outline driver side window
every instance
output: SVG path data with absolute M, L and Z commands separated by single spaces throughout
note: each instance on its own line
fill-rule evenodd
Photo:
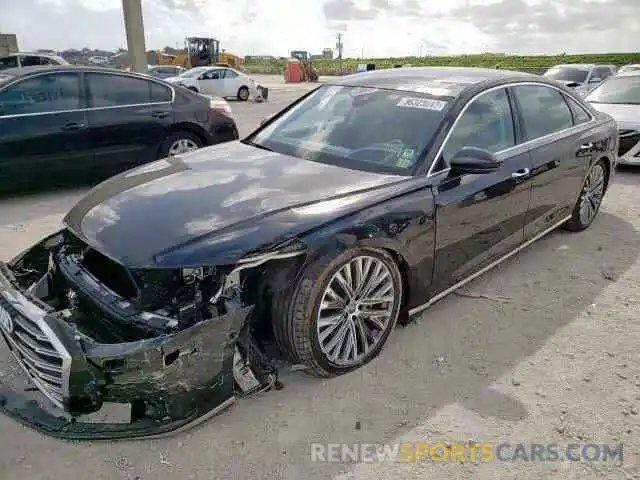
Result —
M 212 70 L 203 74 L 202 79 L 211 80 L 216 80 L 220 79 L 220 74 L 219 70 Z
M 506 88 L 501 88 L 484 94 L 473 101 L 458 120 L 442 152 L 442 157 L 438 160 L 443 168 L 451 159 L 462 147 L 469 146 L 481 148 L 496 153 L 511 147 L 515 146 L 515 135 L 513 118 L 510 104 Z

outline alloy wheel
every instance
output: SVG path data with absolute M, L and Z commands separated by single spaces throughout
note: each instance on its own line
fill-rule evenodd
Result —
M 596 215 L 604 195 L 605 183 L 605 171 L 602 163 L 596 163 L 589 172 L 583 189 L 580 201 L 580 211 L 579 209 L 580 220 L 583 225 L 588 225 L 592 222 Z
M 328 360 L 334 364 L 344 366 L 358 365 L 366 355 L 382 341 L 385 332 L 389 326 L 396 306 L 396 289 L 390 269 L 380 260 L 371 256 L 359 256 L 352 259 L 333 274 L 322 296 L 317 318 L 317 332 L 320 348 Z
M 185 153 L 196 150 L 200 147 L 192 140 L 188 139 L 179 139 L 174 141 L 171 146 L 169 150 L 169 156 Z

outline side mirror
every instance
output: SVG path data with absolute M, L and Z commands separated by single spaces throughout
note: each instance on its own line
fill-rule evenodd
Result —
M 465 146 L 458 151 L 449 162 L 452 172 L 459 174 L 480 174 L 492 172 L 500 168 L 501 163 L 494 154 L 484 149 L 476 147 Z

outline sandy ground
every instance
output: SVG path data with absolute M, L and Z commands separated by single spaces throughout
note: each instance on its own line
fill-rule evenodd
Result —
M 578 234 L 556 232 L 425 312 L 416 322 L 395 332 L 380 358 L 355 373 L 331 380 L 308 379 L 297 372 L 283 371 L 285 389 L 242 400 L 228 411 L 186 434 L 161 440 L 111 443 L 71 443 L 46 438 L 0 415 L 0 479 L 265 479 L 536 479 L 640 479 L 640 322 L 638 314 L 640 267 L 638 260 L 640 215 L 638 200 L 640 171 L 620 170 L 597 219 L 588 231 Z M 471 439 L 479 443 L 556 443 L 562 446 L 573 443 L 624 444 L 623 465 L 600 462 L 455 462 L 387 463 L 385 464 L 311 462 L 311 442 L 362 443 L 395 442 L 466 442 Z M 7 259 L 57 226 L 63 214 L 84 193 L 82 189 L 0 201 L 0 258 Z M 282 85 L 266 104 L 232 104 L 244 134 L 254 128 L 261 119 L 299 94 Z M 0 348 L 0 381 L 15 382 L 16 372 Z

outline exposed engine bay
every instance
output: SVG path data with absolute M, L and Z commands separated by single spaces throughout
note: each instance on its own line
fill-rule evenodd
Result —
M 265 292 L 268 265 L 287 263 L 290 269 L 278 265 L 277 280 L 283 285 L 305 259 L 300 245 L 292 241 L 279 249 L 242 258 L 235 265 L 192 267 L 175 269 L 129 268 L 94 249 L 66 229 L 45 239 L 7 264 L 0 264 L 0 333 L 18 362 L 41 393 L 73 418 L 57 417 L 22 399 L 18 393 L 0 388 L 0 409 L 20 421 L 45 433 L 69 439 L 108 439 L 158 436 L 197 424 L 231 404 L 236 397 L 281 387 L 274 364 L 261 344 L 261 298 Z M 119 424 L 78 422 L 76 417 L 98 411 L 105 402 L 132 404 L 130 423 Z

